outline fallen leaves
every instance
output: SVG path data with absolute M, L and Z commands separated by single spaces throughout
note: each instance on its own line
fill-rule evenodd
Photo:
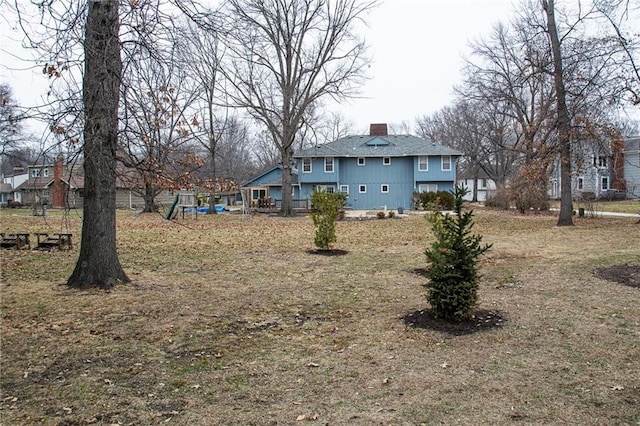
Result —
M 320 418 L 319 414 L 315 413 L 317 414 L 307 415 L 309 414 L 304 414 L 297 416 L 296 421 L 300 422 L 301 421 L 314 421 Z

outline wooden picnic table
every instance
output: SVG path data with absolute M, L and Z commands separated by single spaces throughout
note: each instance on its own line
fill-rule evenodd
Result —
M 14 233 L 6 235 L 4 233 L 0 233 L 1 238 L 0 243 L 0 247 L 5 248 L 14 248 L 18 250 L 27 249 L 31 249 L 30 242 L 30 233 Z
M 50 237 L 50 233 L 36 233 L 37 239 L 37 249 L 46 249 L 51 250 L 55 249 L 62 250 L 69 250 L 73 248 L 72 241 L 72 233 L 53 233 Z

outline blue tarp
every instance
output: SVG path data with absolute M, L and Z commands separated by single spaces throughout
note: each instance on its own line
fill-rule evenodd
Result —
M 225 205 L 216 205 L 215 208 L 216 212 L 220 213 L 226 211 L 230 211 L 223 206 Z M 197 212 L 200 213 L 207 213 L 209 209 L 209 207 L 208 206 L 205 206 L 201 207 L 197 207 Z M 184 210 L 187 213 L 192 213 L 195 211 L 194 208 L 189 208 Z

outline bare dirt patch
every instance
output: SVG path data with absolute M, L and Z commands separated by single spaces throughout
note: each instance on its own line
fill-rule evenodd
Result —
M 640 265 L 634 265 L 624 264 L 622 265 L 617 265 L 609 267 L 599 268 L 595 270 L 595 275 L 599 278 L 604 280 L 616 282 L 631 287 L 640 288 Z
M 493 329 L 504 325 L 505 319 L 502 313 L 483 309 L 475 310 L 471 317 L 467 319 L 458 321 L 450 321 L 438 318 L 434 314 L 432 310 L 428 309 L 423 309 L 405 315 L 401 318 L 408 326 L 436 331 L 455 336 L 460 336 Z
M 330 257 L 337 256 L 343 256 L 348 254 L 348 251 L 339 249 L 330 249 L 326 250 L 318 249 L 310 249 L 306 252 L 313 255 L 318 255 Z

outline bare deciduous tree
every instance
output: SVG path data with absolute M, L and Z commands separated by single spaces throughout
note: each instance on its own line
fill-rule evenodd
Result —
M 137 171 L 128 182 L 129 188 L 140 194 L 145 201 L 143 212 L 156 212 L 155 197 L 164 189 L 178 189 L 187 183 L 191 172 L 200 165 L 196 158 L 194 150 L 189 145 L 194 137 L 192 131 L 194 118 L 187 115 L 188 110 L 193 106 L 198 93 L 198 88 L 193 86 L 187 77 L 185 68 L 176 60 L 175 47 L 169 46 L 166 50 L 155 49 L 151 53 L 141 47 L 137 55 L 128 58 L 127 72 L 123 79 L 120 147 L 120 161 L 130 170 Z
M 230 65 L 225 74 L 232 87 L 230 94 L 235 104 L 248 110 L 256 120 L 264 125 L 278 150 L 283 169 L 282 180 L 282 215 L 293 215 L 291 195 L 291 173 L 296 135 L 304 125 L 304 118 L 308 108 L 325 96 L 342 97 L 354 95 L 359 87 L 368 59 L 365 55 L 365 44 L 356 34 L 357 26 L 375 4 L 376 0 L 229 0 L 226 15 L 228 21 L 225 30 Z
M 547 23 L 547 29 L 550 41 L 553 60 L 553 77 L 555 88 L 555 101 L 557 120 L 558 135 L 560 150 L 561 180 L 561 204 L 557 226 L 569 226 L 573 225 L 573 218 L 571 188 L 572 177 L 571 134 L 571 120 L 566 99 L 567 96 L 565 88 L 563 58 L 561 48 L 561 43 L 556 24 L 554 0 L 540 0 L 546 15 Z
M 84 45 L 85 67 L 83 86 L 84 124 L 84 161 L 85 179 L 83 224 L 80 251 L 76 267 L 67 282 L 68 287 L 87 288 L 93 286 L 104 288 L 111 288 L 118 282 L 129 282 L 116 253 L 116 216 L 115 211 L 116 167 L 116 154 L 118 143 L 118 113 L 121 73 L 121 61 L 120 57 L 118 0 L 90 0 L 85 29 Z

